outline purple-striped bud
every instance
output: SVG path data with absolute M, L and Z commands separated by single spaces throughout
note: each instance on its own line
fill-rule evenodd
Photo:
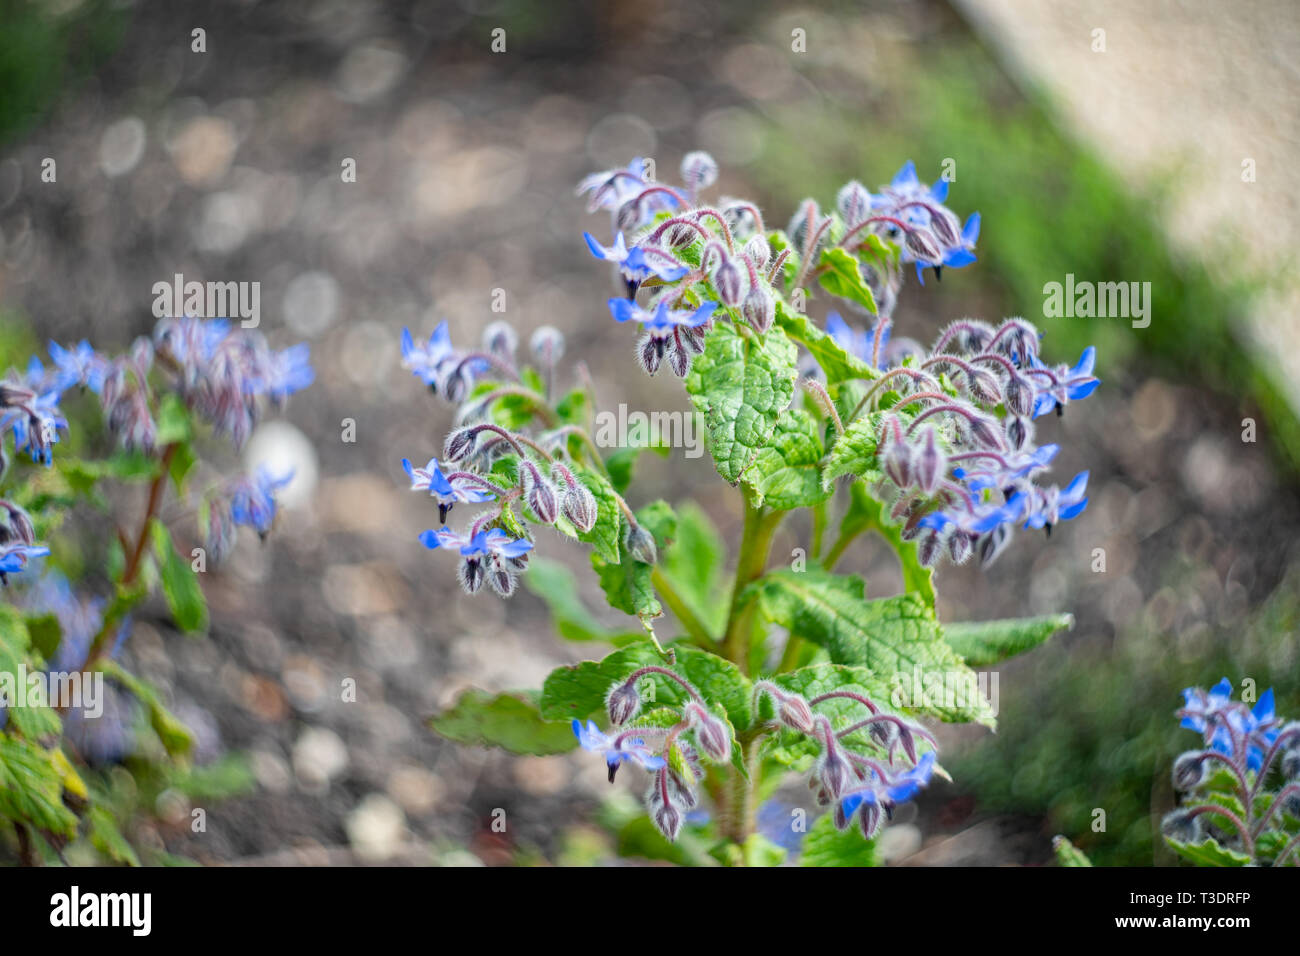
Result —
M 546 367 L 553 367 L 563 355 L 565 350 L 565 337 L 558 329 L 549 325 L 545 325 L 538 328 L 532 333 L 529 343 L 530 350 L 536 360 Z
M 540 522 L 547 524 L 554 523 L 559 513 L 559 500 L 554 486 L 545 478 L 531 461 L 524 460 L 521 464 L 521 475 L 525 500 Z
M 859 181 L 851 181 L 842 187 L 837 195 L 836 206 L 847 227 L 851 227 L 860 224 L 870 215 L 871 205 L 871 194 Z
M 642 335 L 637 344 L 637 357 L 640 363 L 647 373 L 652 376 L 656 374 L 663 360 L 667 344 L 666 339 L 647 332 Z
M 1031 439 L 1033 434 L 1033 428 L 1032 421 L 1027 417 L 1012 417 L 1007 420 L 1005 429 L 1008 445 L 1013 451 L 1021 451 Z
M 942 541 L 941 536 L 937 531 L 930 530 L 920 535 L 917 542 L 918 546 L 918 559 L 923 566 L 932 567 L 938 562 Z
M 650 813 L 652 821 L 656 827 L 669 841 L 675 841 L 680 832 L 683 821 L 683 815 L 671 801 L 660 798 L 651 802 Z
M 1293 781 L 1300 780 L 1300 748 L 1296 748 L 1285 751 L 1282 756 L 1280 764 L 1281 771 L 1285 779 Z
M 819 759 L 816 774 L 822 785 L 831 799 L 837 799 L 851 784 L 853 777 L 852 770 L 848 762 L 840 753 L 837 747 L 832 743 Z
M 938 487 L 939 481 L 946 467 L 946 458 L 938 446 L 934 429 L 927 427 L 919 451 L 915 457 L 915 477 L 920 488 L 925 495 L 932 495 Z
M 741 309 L 743 318 L 760 334 L 765 333 L 771 328 L 775 318 L 775 301 L 765 288 L 755 285 L 745 297 Z
M 778 699 L 777 713 L 779 718 L 785 725 L 805 733 L 810 733 L 814 726 L 814 717 L 810 706 L 803 697 L 795 694 L 791 694 Z
M 625 540 L 626 548 L 632 558 L 646 564 L 655 564 L 657 560 L 657 548 L 653 535 L 643 527 L 638 524 L 632 524 L 629 528 Z
M 911 485 L 913 473 L 912 468 L 912 450 L 908 444 L 887 432 L 887 444 L 882 460 L 884 471 L 891 481 L 901 489 L 906 489 Z
M 463 559 L 458 568 L 458 577 L 462 587 L 468 594 L 474 594 L 479 590 L 484 582 L 486 571 L 480 558 L 475 557 Z
M 918 260 L 923 263 L 939 263 L 942 258 L 941 248 L 934 235 L 925 227 L 913 226 L 908 229 L 905 235 L 904 244 L 908 251 Z
M 694 194 L 713 185 L 717 180 L 719 172 L 718 164 L 709 153 L 701 151 L 692 151 L 683 157 L 680 168 L 682 179 L 688 190 Z
M 951 560 L 956 564 L 962 564 L 970 558 L 973 552 L 974 540 L 971 535 L 957 530 L 948 538 L 948 549 Z
M 961 234 L 961 225 L 957 217 L 944 207 L 938 207 L 931 211 L 929 226 L 935 237 L 943 247 L 948 248 L 956 247 L 962 245 Z
M 1021 375 L 1012 375 L 1009 379 L 1004 390 L 1004 397 L 1007 410 L 1013 415 L 1019 417 L 1027 417 L 1031 415 L 1033 409 L 1035 393 L 1032 384 Z
M 864 837 L 869 840 L 874 839 L 878 834 L 882 826 L 884 815 L 880 806 L 875 803 L 864 802 L 858 811 L 859 826 Z
M 445 439 L 443 457 L 444 461 L 451 462 L 461 461 L 473 452 L 477 437 L 477 431 L 471 427 L 451 431 Z
M 744 246 L 744 254 L 757 270 L 763 270 L 767 265 L 771 257 L 770 245 L 764 236 L 756 234 Z
M 607 697 L 606 703 L 609 716 L 612 723 L 617 726 L 623 725 L 638 712 L 641 704 L 640 696 L 634 681 L 615 685 Z
M 667 352 L 668 361 L 673 374 L 680 378 L 684 378 L 689 371 L 692 357 L 692 353 L 683 340 L 681 328 L 673 330 L 672 343 Z
M 30 546 L 35 545 L 35 536 L 34 527 L 28 514 L 23 508 L 7 501 L 0 501 L 0 544 L 18 541 L 25 545 Z
M 561 499 L 563 515 L 579 530 L 584 533 L 591 531 L 597 521 L 598 511 L 596 499 L 590 490 L 562 466 L 556 466 L 561 475 L 562 483 Z
M 1179 791 L 1190 791 L 1200 785 L 1205 777 L 1205 765 L 1206 761 L 1204 752 L 1198 751 L 1189 751 L 1180 755 L 1174 762 L 1172 769 L 1172 777 L 1174 788 Z
M 1183 843 L 1193 843 L 1201 841 L 1202 828 L 1199 816 L 1193 815 L 1190 811 L 1180 809 L 1172 812 L 1165 816 L 1161 824 L 1161 830 L 1163 834 L 1173 840 Z
M 488 573 L 488 581 L 494 591 L 503 598 L 509 598 L 516 590 L 517 582 L 516 576 L 506 564 L 499 564 Z
M 733 259 L 726 258 L 714 272 L 713 283 L 722 302 L 729 307 L 735 307 L 741 303 L 744 292 L 744 278 L 740 268 Z
M 730 735 L 726 726 L 699 704 L 691 703 L 686 709 L 695 726 L 696 738 L 701 749 L 709 757 L 719 763 L 730 758 L 731 749 Z
M 991 373 L 983 370 L 977 370 L 969 377 L 968 384 L 972 398 L 978 403 L 988 406 L 995 406 L 1002 398 L 1002 394 L 997 377 Z
M 518 337 L 517 333 L 511 324 L 503 320 L 491 322 L 484 330 L 482 340 L 484 350 L 512 362 L 518 346 Z
M 991 421 L 980 416 L 975 416 L 967 420 L 970 435 L 973 441 L 981 447 L 999 451 L 1003 450 L 1004 446 L 998 427 Z

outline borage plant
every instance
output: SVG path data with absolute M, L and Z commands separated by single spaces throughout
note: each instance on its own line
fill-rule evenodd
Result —
M 579 746 L 604 758 L 611 781 L 625 762 L 647 772 L 646 813 L 665 838 L 703 848 L 722 863 L 777 863 L 792 846 L 791 821 L 765 804 L 790 771 L 806 773 L 817 802 L 829 808 L 802 843 L 805 864 L 867 860 L 883 822 L 937 773 L 936 742 L 921 720 L 995 722 L 972 669 L 1035 645 L 1071 622 L 1068 615 L 945 626 L 936 619 L 932 569 L 940 560 L 993 562 L 1018 526 L 1047 529 L 1085 509 L 1086 471 L 1063 488 L 1037 484 L 1059 448 L 1035 443 L 1034 420 L 1094 390 L 1092 348 L 1073 367 L 1048 365 L 1039 356 L 1039 333 L 1025 319 L 953 321 L 929 347 L 891 333 L 891 316 L 909 265 L 919 278 L 973 263 L 980 217 L 960 221 L 945 205 L 947 182 L 923 185 L 910 161 L 878 195 L 851 181 L 828 214 L 806 199 L 785 231 L 769 229 L 753 202 L 701 199 L 718 176 L 713 158 L 696 151 L 682 160 L 682 188 L 649 181 L 640 161 L 584 179 L 589 209 L 612 215 L 612 241 L 584 234 L 590 252 L 616 269 L 626 293 L 607 302 L 612 320 L 640 327 L 635 356 L 646 373 L 680 377 L 705 426 L 707 446 L 720 476 L 737 488 L 744 519 L 729 589 L 721 577 L 727 560 L 720 534 L 697 507 L 628 503 L 637 448 L 602 455 L 591 433 L 596 399 L 583 383 L 562 394 L 552 387 L 564 340 L 553 328 L 538 329 L 529 341 L 535 368 L 519 363 L 516 332 L 501 322 L 487 328 L 479 350 L 454 347 L 444 322 L 425 343 L 403 334 L 404 364 L 436 394 L 460 406 L 441 458 L 418 468 L 404 460 L 413 488 L 436 499 L 441 526 L 420 536 L 428 547 L 450 555 L 465 590 L 513 594 L 521 574 L 547 602 L 564 637 L 620 644 L 610 656 L 553 671 L 539 693 L 467 693 L 431 724 L 447 738 L 525 753 L 555 753 Z M 592 564 L 611 606 L 639 619 L 645 633 L 611 634 L 595 623 L 566 571 L 533 555 L 537 525 L 589 544 Z M 873 532 L 898 555 L 906 593 L 867 600 L 862 578 L 834 573 L 841 556 L 865 532 Z M 769 554 L 777 527 L 797 509 L 812 513 L 807 560 L 772 568 Z M 861 331 L 832 311 L 821 328 L 804 313 L 814 289 L 875 322 Z M 682 632 L 666 641 L 654 630 L 666 604 Z
M 159 693 L 117 660 L 132 629 L 132 615 L 156 594 L 179 630 L 199 633 L 207 627 L 207 608 L 199 577 L 231 552 L 240 525 L 266 536 L 276 515 L 275 492 L 292 476 L 257 467 L 251 474 L 229 474 L 204 460 L 205 451 L 244 445 L 261 417 L 314 380 L 305 344 L 274 351 L 261 334 L 226 321 L 165 317 L 121 356 L 106 356 L 86 342 L 67 348 L 49 343 L 50 366 L 34 356 L 23 371 L 11 369 L 0 383 L 0 580 L 7 586 L 0 607 L 0 836 L 27 864 L 62 860 L 140 862 L 125 826 L 137 809 L 150 813 L 159 795 L 211 797 L 239 784 L 248 774 L 232 763 L 193 768 L 194 734 L 168 710 Z M 156 843 L 148 846 L 150 863 L 169 859 Z M 112 772 L 125 764 L 130 775 Z
M 1182 727 L 1201 734 L 1205 747 L 1183 753 L 1174 763 L 1172 773 L 1174 788 L 1186 796 L 1182 805 L 1164 818 L 1162 828 L 1167 844 L 1186 859 L 1204 866 L 1300 865 L 1300 723 L 1287 721 L 1275 714 L 1273 689 L 1267 690 L 1253 705 L 1231 700 L 1232 686 L 1226 677 L 1207 692 L 1199 687 L 1184 690 L 1184 707 L 1178 711 Z

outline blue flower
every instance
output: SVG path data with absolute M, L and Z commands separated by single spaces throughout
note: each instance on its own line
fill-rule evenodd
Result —
M 615 210 L 632 195 L 641 191 L 647 185 L 644 177 L 645 165 L 643 159 L 638 157 L 633 159 L 626 167 L 599 172 L 588 175 L 581 180 L 576 190 L 577 195 L 590 193 L 587 209 L 589 213 L 602 209 Z
M 1052 526 L 1062 521 L 1071 519 L 1082 513 L 1089 501 L 1085 494 L 1089 475 L 1088 470 L 1078 474 L 1064 490 L 1053 486 L 1043 489 L 1035 487 L 1031 493 L 1031 501 L 1024 527 L 1035 529 Z
M 973 251 L 979 235 L 981 220 L 980 214 L 976 211 L 968 217 L 963 227 L 958 244 L 945 248 L 938 263 L 924 263 L 919 260 L 916 261 L 916 270 L 919 282 L 924 285 L 923 271 L 927 267 L 935 268 L 936 278 L 943 267 L 957 269 L 978 261 Z
M 13 433 L 15 451 L 26 451 L 33 461 L 49 466 L 52 462 L 52 446 L 59 441 L 59 431 L 67 429 L 68 425 L 59 408 L 60 393 L 54 389 L 40 393 L 28 387 L 7 382 L 0 385 L 0 439 L 7 430 Z
M 408 328 L 403 328 L 401 342 L 402 364 L 426 384 L 437 390 L 442 375 L 446 374 L 448 364 L 457 359 L 456 352 L 451 344 L 448 323 L 444 320 L 438 324 L 431 334 L 427 344 L 419 346 L 415 344 Z
M 7 583 L 5 579 L 6 575 L 18 573 L 24 570 L 31 559 L 50 555 L 50 550 L 46 547 L 11 543 L 0 546 L 0 583 Z
M 1096 353 L 1095 347 L 1089 346 L 1084 350 L 1078 363 L 1072 368 L 1063 365 L 1054 371 L 1055 382 L 1047 384 L 1035 396 L 1033 417 L 1040 417 L 1054 410 L 1061 410 L 1069 401 L 1087 398 L 1101 382 L 1092 373 L 1095 365 Z M 1031 356 L 1031 367 L 1042 371 L 1048 368 L 1035 356 Z M 1035 380 L 1044 377 L 1035 375 Z
M 891 781 L 886 780 L 872 770 L 869 782 L 845 793 L 839 804 L 845 817 L 850 819 L 861 806 L 877 806 L 889 813 L 897 804 L 909 800 L 931 780 L 936 753 L 928 751 L 920 759 L 915 767 Z
M 278 352 L 270 353 L 261 364 L 258 370 L 248 383 L 248 391 L 268 395 L 274 403 L 282 403 L 288 396 L 309 386 L 314 382 L 314 371 L 310 362 L 310 346 L 304 342 Z
M 102 388 L 108 369 L 108 361 L 97 353 L 87 340 L 83 340 L 76 345 L 66 349 L 51 340 L 48 350 L 55 367 L 50 387 L 60 391 L 79 385 L 87 387 L 97 395 Z
M 440 522 L 445 524 L 446 517 L 456 503 L 478 503 L 494 500 L 495 495 L 465 480 L 452 481 L 445 477 L 438 465 L 436 458 L 430 459 L 424 468 L 414 468 L 408 459 L 403 458 L 401 462 L 411 481 L 411 490 L 429 491 L 430 495 L 439 501 Z
M 457 550 L 463 557 L 472 558 L 486 557 L 495 555 L 506 558 L 518 558 L 534 548 L 533 542 L 523 539 L 512 539 L 500 528 L 481 531 L 471 537 L 444 527 L 437 530 L 429 530 L 422 533 L 418 538 L 426 547 L 432 550 L 440 548 Z
M 642 308 L 631 300 L 620 298 L 612 298 L 607 301 L 611 312 L 615 320 L 621 323 L 631 320 L 637 321 L 651 331 L 666 333 L 677 327 L 697 328 L 710 320 L 713 313 L 718 308 L 718 302 L 706 301 L 694 310 L 670 310 L 665 302 L 661 302 L 653 313 Z
M 1266 752 L 1278 738 L 1280 732 L 1276 715 L 1274 694 L 1271 688 L 1265 691 L 1250 710 L 1244 703 L 1231 701 L 1232 685 L 1225 676 L 1208 693 L 1198 688 L 1187 688 L 1183 690 L 1184 706 L 1179 712 L 1181 727 L 1194 730 L 1204 735 L 1208 747 L 1224 756 L 1237 757 L 1238 745 L 1245 745 L 1246 767 L 1259 773 Z
M 630 759 L 651 772 L 667 766 L 664 758 L 653 754 L 647 749 L 643 738 L 623 733 L 613 739 L 603 733 L 593 721 L 588 720 L 585 727 L 576 717 L 572 722 L 572 729 L 582 748 L 590 752 L 601 753 L 607 762 L 609 781 L 613 783 L 618 766 Z
M 666 253 L 657 250 L 648 255 L 642 247 L 636 246 L 629 250 L 622 233 L 617 234 L 613 247 L 603 247 L 590 233 L 584 232 L 583 237 L 590 251 L 596 258 L 616 264 L 629 284 L 631 292 L 643 282 L 653 276 L 667 282 L 676 281 L 686 275 L 689 270 L 677 263 Z
M 258 467 L 254 475 L 242 477 L 234 484 L 230 499 L 230 516 L 234 524 L 252 527 L 262 538 L 270 532 L 276 512 L 275 492 L 289 483 L 295 473 L 291 470 L 280 476 L 273 475 L 267 467 L 263 465 Z

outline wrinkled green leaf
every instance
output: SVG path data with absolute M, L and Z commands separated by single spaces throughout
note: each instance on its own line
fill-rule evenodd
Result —
M 1038 646 L 1058 631 L 1073 628 L 1074 618 L 1069 614 L 1056 614 L 1029 618 L 957 623 L 944 626 L 944 638 L 970 666 L 981 667 L 990 665 Z
M 860 273 L 858 260 L 847 251 L 838 247 L 832 246 L 822 250 L 819 262 L 824 269 L 819 276 L 819 284 L 833 295 L 853 302 L 867 309 L 870 313 L 875 314 L 877 309 L 873 294 Z
M 797 350 L 780 328 L 775 326 L 764 335 L 739 332 L 732 324 L 720 323 L 707 335 L 704 353 L 695 359 L 686 381 L 687 390 L 695 406 L 704 415 L 707 445 L 720 475 L 732 483 L 738 481 L 758 451 L 769 443 L 781 412 L 791 403 L 796 375 Z
M 876 849 L 876 841 L 865 839 L 856 824 L 856 818 L 848 829 L 841 831 L 835 828 L 832 813 L 825 813 L 816 820 L 805 837 L 799 863 L 803 867 L 873 867 L 881 865 Z
M 538 709 L 536 692 L 505 693 L 495 694 L 474 688 L 463 691 L 451 707 L 429 719 L 429 726 L 440 735 L 463 745 L 501 748 L 515 754 L 549 755 L 567 752 L 578 745 L 569 722 L 544 720 Z
M 824 451 L 817 421 L 805 411 L 789 408 L 782 412 L 770 444 L 758 452 L 744 479 L 755 492 L 754 504 L 781 510 L 808 507 L 828 499 L 833 491 L 823 486 L 819 465 Z

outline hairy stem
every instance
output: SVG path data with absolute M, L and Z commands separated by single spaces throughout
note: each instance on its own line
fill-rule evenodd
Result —
M 699 646 L 706 648 L 716 648 L 717 640 L 691 608 L 687 605 L 682 597 L 657 564 L 652 571 L 652 583 L 656 590 L 689 634 Z

